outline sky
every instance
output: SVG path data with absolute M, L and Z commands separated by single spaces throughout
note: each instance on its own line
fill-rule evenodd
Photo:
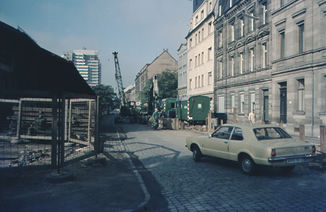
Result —
M 189 30 L 189 25 L 192 12 L 192 0 L 0 0 L 0 20 L 5 23 L 15 28 L 20 27 L 35 41 L 42 47 L 58 55 L 62 55 L 68 51 L 85 48 L 99 51 L 99 55 L 102 66 L 102 84 L 112 86 L 116 89 L 114 61 L 112 52 L 117 51 L 124 88 L 133 83 L 134 83 L 135 77 L 144 65 L 151 62 L 162 53 L 163 49 L 168 49 L 169 53 L 177 60 L 177 50 L 181 44 L 186 42 L 185 38 Z

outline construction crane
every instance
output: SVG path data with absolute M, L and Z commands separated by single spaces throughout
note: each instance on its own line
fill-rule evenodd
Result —
M 125 107 L 126 105 L 126 101 L 124 92 L 123 87 L 122 78 L 121 74 L 120 69 L 118 58 L 118 52 L 113 52 L 114 57 L 115 69 L 115 76 L 117 83 L 118 87 L 118 91 L 120 100 L 120 108 Z

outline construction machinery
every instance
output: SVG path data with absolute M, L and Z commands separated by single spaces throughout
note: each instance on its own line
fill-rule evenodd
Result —
M 120 101 L 120 109 L 125 106 L 126 106 L 126 101 L 124 92 L 123 87 L 122 78 L 119 64 L 118 57 L 118 52 L 113 52 L 114 57 L 115 69 L 115 77 L 117 82 L 118 88 L 119 97 Z

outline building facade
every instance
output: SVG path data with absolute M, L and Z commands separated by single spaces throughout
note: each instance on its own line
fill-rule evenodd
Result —
M 306 136 L 319 136 L 319 127 L 326 124 L 326 97 L 322 91 L 326 89 L 326 40 L 322 36 L 326 31 L 326 0 L 313 1 L 307 0 L 281 0 L 277 1 L 265 0 L 247 0 L 229 1 L 219 1 L 217 5 L 219 12 L 214 22 L 215 32 L 215 85 L 214 89 L 215 101 L 215 111 L 228 113 L 228 122 L 232 122 L 232 113 L 236 112 L 238 122 L 248 122 L 248 113 L 254 111 L 257 122 L 281 124 L 291 133 L 297 133 L 300 125 L 304 126 Z
M 271 8 L 273 46 L 272 55 L 272 112 L 273 116 L 271 120 L 276 123 L 283 122 L 285 127 L 292 132 L 298 131 L 300 125 L 304 125 L 305 129 L 305 134 L 309 136 L 319 136 L 320 131 L 319 127 L 326 124 L 326 97 L 325 93 L 326 85 L 326 41 L 325 37 L 326 29 L 326 1 L 322 0 L 310 1 L 312 0 L 285 0 L 281 1 L 273 1 Z
M 135 86 L 136 104 L 139 105 L 140 103 L 140 95 L 139 97 L 141 90 L 145 87 L 146 83 L 147 80 L 153 78 L 155 75 L 163 73 L 165 71 L 171 72 L 176 72 L 178 67 L 177 61 L 171 55 L 168 51 L 167 49 L 164 49 L 162 53 L 151 62 L 153 63 L 147 64 L 146 64 L 136 76 L 135 82 Z
M 98 51 L 94 50 L 91 50 L 84 49 L 80 50 L 74 50 L 70 52 L 64 54 L 64 58 L 73 62 L 76 68 L 80 74 L 88 84 L 90 86 L 96 86 L 100 84 L 101 84 L 101 64 L 98 55 Z
M 136 102 L 135 88 L 135 84 L 132 84 L 128 86 L 124 89 L 125 97 L 127 102 Z
M 213 24 L 214 20 L 214 14 L 215 0 L 210 0 L 198 1 L 194 0 L 194 11 L 191 18 L 190 23 L 190 29 L 188 35 L 186 36 L 187 44 L 187 95 L 189 96 L 200 95 L 204 95 L 213 98 L 214 84 L 214 78 L 213 80 L 214 72 L 214 28 Z
M 237 115 L 237 122 L 243 122 L 248 121 L 248 114 L 253 110 L 257 119 L 266 123 L 271 121 L 272 112 L 271 107 L 271 69 L 272 71 L 270 56 L 271 43 L 270 0 L 249 0 L 235 1 L 229 0 L 227 1 L 220 1 L 219 8 L 219 12 L 214 23 L 215 27 L 215 49 L 216 53 L 215 58 L 215 112 L 227 113 L 230 121 L 232 120 L 234 110 Z
M 185 43 L 186 44 L 181 44 L 177 51 L 178 55 L 178 99 L 180 99 L 181 100 L 186 98 L 187 96 L 187 44 Z

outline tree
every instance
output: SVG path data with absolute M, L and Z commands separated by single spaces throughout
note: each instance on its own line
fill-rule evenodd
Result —
M 157 75 L 159 92 L 159 97 L 160 99 L 169 98 L 173 98 L 177 97 L 177 74 L 174 72 L 169 71 L 165 71 L 160 74 Z M 151 114 L 153 111 L 153 103 L 154 99 L 153 94 L 153 79 L 148 79 L 146 82 L 145 87 L 141 90 L 140 95 L 140 99 L 142 103 L 143 104 L 147 103 L 148 105 L 148 112 Z
M 163 73 L 158 75 L 158 80 L 159 94 L 161 99 L 168 98 L 176 98 L 177 96 L 177 88 L 178 84 L 177 73 L 175 72 L 168 71 L 164 71 Z
M 92 88 L 96 95 L 100 97 L 99 104 L 99 111 L 101 115 L 106 114 L 104 113 L 109 112 L 109 110 L 116 107 L 118 101 L 116 93 L 114 93 L 114 90 L 112 86 L 108 85 L 100 85 L 102 84 L 98 85 L 93 87 Z

